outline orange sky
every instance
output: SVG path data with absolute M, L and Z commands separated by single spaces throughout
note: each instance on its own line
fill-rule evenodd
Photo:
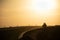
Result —
M 39 2 L 39 0 L 38 1 L 37 0 L 34 1 L 34 0 L 5 0 L 5 1 L 1 1 L 1 7 L 0 8 L 1 8 L 1 11 L 0 11 L 0 27 L 4 27 L 4 26 L 26 26 L 26 25 L 33 25 L 34 26 L 34 25 L 42 25 L 45 21 L 48 25 L 60 25 L 60 1 L 59 0 L 53 0 L 53 1 L 50 1 L 50 0 L 49 1 L 44 1 L 44 0 L 42 1 L 42 3 Z M 43 4 L 45 3 L 48 2 L 47 4 Z M 43 1 L 45 2 L 43 3 Z M 53 4 L 52 6 L 51 4 Z M 46 6 L 44 7 L 44 6 Z M 48 8 L 47 7 L 48 6 Z M 48 9 L 48 8 L 50 8 Z M 37 1 L 37 2 L 36 2 Z M 50 2 L 49 1 L 50 1 Z M 38 2 L 39 2 L 39 3 Z

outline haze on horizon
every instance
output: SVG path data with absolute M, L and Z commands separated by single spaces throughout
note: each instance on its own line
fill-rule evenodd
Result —
M 0 1 L 1 5 L 0 10 L 1 8 L 0 15 L 0 27 L 9 26 L 29 26 L 29 25 L 33 26 L 38 25 L 38 26 L 43 24 L 45 21 L 47 25 L 60 25 L 60 0 L 2 0 Z

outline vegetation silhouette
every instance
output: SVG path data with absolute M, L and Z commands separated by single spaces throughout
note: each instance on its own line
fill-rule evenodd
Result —
M 44 28 L 48 27 L 47 26 L 45 22 L 42 26 Z

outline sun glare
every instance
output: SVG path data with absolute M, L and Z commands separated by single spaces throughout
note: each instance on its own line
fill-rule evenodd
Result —
M 41 11 L 44 12 L 42 11 L 46 12 L 52 10 L 50 9 L 55 9 L 56 7 L 56 0 L 32 0 L 32 6 L 33 10 L 40 11 Z
M 54 13 L 50 13 L 54 11 L 52 10 L 55 10 L 57 7 L 57 1 L 55 0 L 32 0 L 32 10 L 37 13 L 35 13 L 35 14 L 44 18 L 45 17 L 51 17 L 51 15 L 56 15 Z

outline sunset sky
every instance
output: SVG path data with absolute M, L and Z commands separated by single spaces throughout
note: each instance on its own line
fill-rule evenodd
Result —
M 60 0 L 1 0 L 0 3 L 1 4 L 0 7 L 1 11 L 0 9 L 0 27 L 9 26 L 26 26 L 30 25 L 33 26 L 38 25 L 38 26 L 43 24 L 45 21 L 47 25 L 60 25 Z

